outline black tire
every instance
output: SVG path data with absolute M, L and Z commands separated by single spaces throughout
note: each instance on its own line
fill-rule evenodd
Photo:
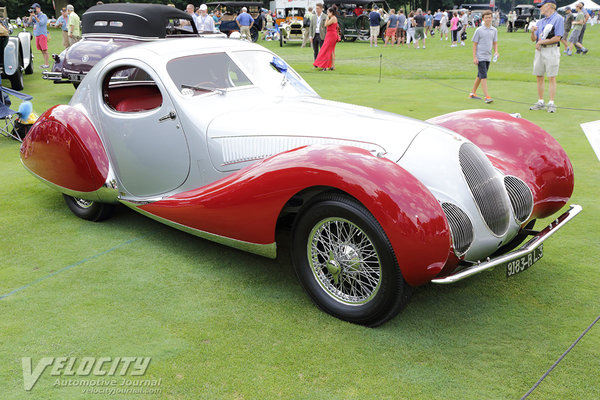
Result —
M 294 269 L 304 289 L 316 305 L 324 311 L 338 318 L 354 323 L 373 327 L 382 324 L 397 315 L 407 303 L 410 297 L 411 287 L 406 284 L 399 268 L 391 245 L 385 233 L 377 221 L 366 208 L 352 198 L 336 194 L 325 194 L 309 205 L 297 218 L 293 228 L 291 252 Z M 364 267 L 370 266 L 370 272 Z
M 360 15 L 355 21 L 355 23 L 356 33 L 359 39 L 364 40 L 369 40 L 370 34 L 370 24 L 368 16 L 364 15 Z
M 257 42 L 259 37 L 259 33 L 258 29 L 254 26 L 250 29 L 251 39 L 251 40 L 254 44 L 255 43 Z
M 350 37 L 344 36 L 343 39 L 344 41 L 349 42 L 355 42 L 357 39 L 357 37 Z
M 33 74 L 34 70 L 33 65 L 33 55 L 31 55 L 30 63 L 29 64 L 25 69 L 25 74 L 29 75 Z
M 115 206 L 112 204 L 95 202 L 73 197 L 65 194 L 63 194 L 66 203 L 72 212 L 79 217 L 86 220 L 97 222 L 107 219 L 111 217 Z
M 11 84 L 11 88 L 14 90 L 20 91 L 24 89 L 23 75 L 23 71 L 19 67 L 16 72 L 13 75 L 9 76 L 9 79 Z

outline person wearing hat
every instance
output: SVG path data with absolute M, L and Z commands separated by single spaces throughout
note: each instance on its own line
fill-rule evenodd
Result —
M 33 23 L 33 34 L 36 41 L 36 45 L 37 49 L 41 51 L 44 61 L 44 65 L 40 66 L 41 69 L 49 68 L 48 43 L 48 34 L 47 27 L 48 19 L 46 15 L 41 11 L 41 7 L 38 3 L 34 3 L 31 7 L 29 20 L 32 25 Z
M 556 0 L 544 0 L 540 8 L 541 14 L 545 17 L 537 22 L 536 26 L 532 27 L 531 32 L 531 40 L 536 42 L 535 53 L 533 67 L 533 74 L 536 75 L 537 80 L 538 102 L 531 106 L 529 110 L 540 110 L 546 108 L 544 101 L 544 87 L 545 85 L 544 76 L 548 77 L 549 85 L 549 102 L 547 106 L 547 110 L 550 114 L 556 112 L 556 107 L 554 103 L 554 99 L 556 90 L 556 77 L 558 74 L 560 58 L 560 40 L 564 33 L 564 24 L 563 19 L 556 11 Z
M 61 11 L 61 15 L 57 20 L 55 25 L 56 27 L 60 27 L 62 31 L 62 43 L 65 48 L 67 48 L 71 45 L 69 44 L 68 29 L 68 16 L 67 9 L 62 7 Z
M 66 6 L 69 18 L 68 20 L 69 40 L 69 44 L 72 45 L 80 40 L 81 40 L 81 31 L 80 24 L 81 22 L 79 17 L 74 11 L 74 7 L 70 4 Z
M 212 17 L 208 13 L 206 4 L 201 4 L 199 8 L 200 14 L 196 19 L 196 26 L 199 33 L 206 32 L 214 32 L 215 30 L 214 21 Z
M 377 47 L 377 39 L 380 32 L 381 15 L 378 10 L 378 6 L 374 4 L 372 10 L 369 14 L 370 32 L 370 47 Z

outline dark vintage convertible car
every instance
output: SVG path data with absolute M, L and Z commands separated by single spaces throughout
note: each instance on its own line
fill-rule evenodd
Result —
M 246 7 L 249 13 L 255 21 L 250 31 L 251 35 L 251 41 L 254 42 L 258 41 L 259 32 L 263 27 L 263 21 L 260 17 L 261 11 L 264 3 L 255 1 L 223 1 L 221 2 L 216 2 L 206 3 L 209 10 L 213 10 L 221 14 L 219 29 L 221 32 L 229 36 L 233 32 L 239 32 L 239 28 L 236 22 L 236 18 L 240 13 L 242 8 Z
M 524 29 L 527 33 L 529 30 L 530 22 L 539 20 L 541 18 L 540 9 L 534 5 L 525 4 L 521 4 L 516 6 L 513 10 L 517 16 L 512 26 L 508 23 L 507 30 L 509 32 L 516 31 L 519 29 Z
M 76 87 L 95 64 L 107 55 L 120 49 L 153 40 L 162 40 L 174 38 L 221 35 L 208 32 L 199 34 L 190 15 L 182 10 L 163 5 L 125 3 L 127 4 L 108 4 L 90 7 L 82 16 L 82 40 L 65 49 L 60 55 L 52 54 L 54 64 L 51 71 L 43 71 L 43 78 L 58 83 L 72 83 Z
M 372 10 L 373 4 L 384 10 L 384 15 L 389 13 L 390 7 L 386 1 L 360 0 L 353 0 L 349 2 L 345 2 L 338 0 L 324 0 L 326 8 L 336 5 L 339 13 L 338 18 L 339 27 L 342 40 L 347 41 L 364 40 L 368 40 L 370 35 L 370 24 L 368 14 Z M 379 37 L 383 38 L 385 34 L 385 29 L 386 23 L 382 17 L 380 33 Z

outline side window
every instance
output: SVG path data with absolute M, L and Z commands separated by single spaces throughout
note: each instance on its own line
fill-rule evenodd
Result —
M 151 110 L 158 108 L 162 105 L 162 95 L 155 82 L 147 72 L 137 67 L 131 66 L 120 66 L 109 71 L 104 78 L 102 91 L 104 103 L 111 109 L 118 112 L 128 113 L 141 112 Z

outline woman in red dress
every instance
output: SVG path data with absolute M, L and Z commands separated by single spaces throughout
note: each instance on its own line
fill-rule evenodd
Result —
M 335 52 L 335 47 L 338 41 L 338 37 L 337 8 L 334 5 L 327 10 L 327 18 L 325 23 L 326 29 L 326 33 L 324 42 L 313 65 L 317 68 L 321 68 L 324 70 L 334 70 Z

